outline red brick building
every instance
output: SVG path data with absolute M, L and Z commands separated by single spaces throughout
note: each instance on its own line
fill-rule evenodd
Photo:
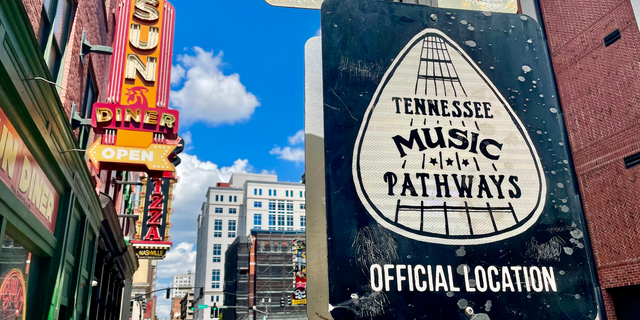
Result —
M 6 303 L 2 306 L 3 314 L 14 314 L 21 319 L 120 319 L 123 304 L 128 315 L 130 280 L 138 266 L 138 261 L 131 246 L 125 240 L 122 220 L 117 217 L 130 207 L 132 187 L 114 184 L 112 179 L 129 180 L 134 178 L 132 174 L 109 172 L 97 173 L 89 163 L 83 152 L 95 138 L 90 126 L 71 126 L 73 116 L 77 111 L 80 118 L 90 118 L 92 104 L 105 99 L 111 56 L 92 52 L 82 57 L 83 42 L 111 47 L 115 31 L 117 0 L 0 0 L 0 125 L 9 132 L 18 155 L 8 160 L 11 172 L 0 178 L 0 239 L 4 242 L 0 252 L 0 283 L 19 283 L 22 288 L 4 298 L 27 302 L 12 306 Z M 16 178 L 26 176 L 24 168 L 28 164 L 38 176 L 38 191 L 37 198 L 16 187 Z
M 638 154 L 640 149 L 640 35 L 637 16 L 630 0 L 585 1 L 567 0 L 539 0 L 541 21 L 545 29 L 572 153 L 605 307 L 607 319 L 640 319 L 636 312 L 630 313 L 633 304 L 637 306 L 640 290 L 640 166 L 625 165 L 625 158 Z M 620 35 L 619 40 L 605 45 L 605 41 L 617 39 L 616 30 Z

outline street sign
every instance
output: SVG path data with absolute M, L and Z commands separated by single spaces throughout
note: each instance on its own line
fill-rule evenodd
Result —
M 101 144 L 101 140 L 99 138 L 87 151 L 89 158 L 98 169 L 103 161 L 113 165 L 123 165 L 124 171 L 131 171 L 131 166 L 144 166 L 144 171 L 150 170 L 159 171 L 167 171 L 174 172 L 175 168 L 168 159 L 168 157 L 176 146 L 165 144 L 152 144 L 145 148 L 127 147 Z
M 476 10 L 490 12 L 517 13 L 518 7 L 517 0 L 405 0 L 404 3 L 430 5 L 436 7 L 471 10 Z M 274 6 L 297 8 L 314 9 L 320 10 L 323 0 L 264 0 L 269 4 Z
M 206 309 L 210 307 L 208 305 L 204 305 L 200 304 L 202 305 L 198 305 L 198 309 Z
M 545 41 L 535 20 L 523 15 L 444 9 L 390 2 L 358 0 L 327 0 L 322 11 L 324 138 L 327 230 L 309 225 L 308 233 L 326 233 L 328 249 L 328 305 L 333 319 L 564 319 L 595 319 L 599 314 L 593 265 L 583 217 Z M 309 245 L 309 256 L 317 255 Z
M 264 0 L 269 4 L 273 6 L 286 7 L 298 8 L 309 9 L 320 9 L 323 0 Z

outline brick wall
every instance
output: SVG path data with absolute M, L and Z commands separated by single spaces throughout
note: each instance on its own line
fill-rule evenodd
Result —
M 540 4 L 567 129 L 586 217 L 603 294 L 608 319 L 616 319 L 612 298 L 605 289 L 640 284 L 640 166 L 626 170 L 622 158 L 640 151 L 640 88 L 637 84 L 640 80 L 640 32 L 629 0 L 540 0 Z M 621 31 L 621 39 L 606 48 L 602 39 L 616 29 Z
M 69 36 L 64 58 L 63 66 L 60 71 L 63 75 L 60 93 L 60 98 L 68 117 L 70 117 L 72 104 L 75 103 L 77 109 L 82 108 L 88 73 L 90 69 L 94 78 L 94 84 L 97 89 L 98 101 L 105 101 L 106 88 L 108 80 L 111 56 L 92 53 L 86 56 L 84 64 L 80 57 L 83 30 L 91 44 L 112 46 L 113 42 L 115 26 L 115 16 L 117 4 L 117 0 L 70 0 L 73 4 L 72 17 Z M 43 0 L 22 0 L 36 37 L 38 39 L 43 6 Z M 97 172 L 87 163 L 96 185 L 100 184 Z M 91 133 L 91 142 L 96 137 Z M 74 132 L 78 135 L 79 129 Z

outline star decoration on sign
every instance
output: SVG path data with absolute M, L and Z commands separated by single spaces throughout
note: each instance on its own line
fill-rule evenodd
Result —
M 447 166 L 453 166 L 453 160 L 450 158 L 449 158 L 445 161 L 447 162 Z
M 434 166 L 437 165 L 438 162 L 437 162 L 436 158 L 431 158 L 430 163 L 434 165 Z
M 469 163 L 467 159 L 464 159 L 462 162 L 462 163 L 465 167 L 469 165 Z

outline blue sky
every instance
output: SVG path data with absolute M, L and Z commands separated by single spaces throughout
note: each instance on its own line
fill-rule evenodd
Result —
M 233 172 L 276 173 L 281 181 L 299 181 L 304 171 L 304 94 L 304 43 L 318 33 L 320 26 L 320 11 L 273 7 L 260 0 L 233 0 L 229 1 L 207 0 L 172 0 L 176 12 L 171 101 L 172 107 L 181 111 L 180 132 L 188 143 L 177 172 L 180 178 L 174 193 L 171 236 L 174 246 L 165 260 L 159 262 L 158 288 L 168 287 L 173 274 L 195 269 L 195 247 L 197 228 L 196 220 L 208 186 L 213 186 L 218 181 L 226 181 Z M 157 313 L 160 319 L 168 318 L 169 304 L 161 293 Z

